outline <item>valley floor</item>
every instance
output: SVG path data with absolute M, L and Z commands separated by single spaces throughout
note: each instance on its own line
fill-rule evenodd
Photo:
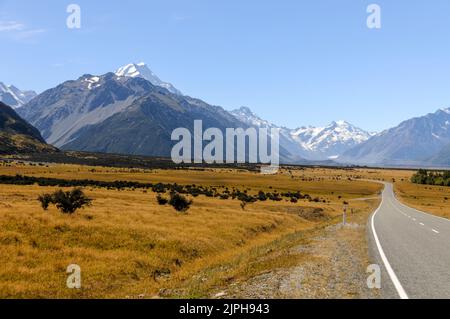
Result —
M 17 175 L 64 179 L 89 179 L 103 181 L 134 181 L 144 183 L 176 183 L 180 185 L 200 185 L 221 191 L 234 188 L 252 195 L 261 191 L 276 193 L 299 191 L 310 196 L 293 203 L 284 197 L 281 201 L 259 201 L 242 206 L 239 200 L 199 196 L 190 198 L 195 202 L 187 213 L 179 213 L 169 206 L 159 206 L 151 189 L 126 188 L 122 190 L 88 186 L 83 189 L 93 200 L 93 205 L 72 215 L 63 215 L 54 208 L 44 211 L 37 200 L 38 195 L 55 191 L 58 187 L 0 185 L 0 298 L 9 298 L 271 298 L 376 298 L 379 292 L 366 289 L 366 268 L 370 263 L 367 250 L 366 231 L 367 218 L 378 205 L 381 186 L 363 179 L 396 178 L 406 184 L 411 173 L 407 171 L 394 172 L 371 170 L 343 170 L 312 168 L 284 168 L 276 176 L 266 176 L 250 171 L 230 169 L 189 169 L 183 170 L 133 169 L 55 164 L 39 165 L 15 162 L 0 163 L 0 175 Z M 82 289 L 76 290 L 66 288 L 67 268 L 71 263 L 81 266 Z M 341 225 L 343 202 L 349 203 L 348 224 L 344 229 Z

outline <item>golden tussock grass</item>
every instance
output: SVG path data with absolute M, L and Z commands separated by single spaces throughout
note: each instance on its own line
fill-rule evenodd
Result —
M 319 171 L 308 171 L 309 179 L 304 179 L 305 170 L 284 170 L 276 176 L 263 176 L 256 173 L 232 170 L 156 170 L 152 171 L 86 167 L 71 165 L 31 166 L 17 165 L 0 167 L 0 174 L 20 174 L 32 176 L 108 180 L 125 180 L 145 182 L 163 182 L 234 187 L 254 193 L 259 190 L 298 191 L 325 199 L 325 203 L 315 203 L 302 200 L 297 203 L 268 201 L 248 204 L 243 211 L 238 200 L 223 200 L 201 196 L 195 198 L 192 208 L 185 214 L 177 212 L 169 206 L 158 206 L 155 193 L 139 190 L 111 190 L 85 187 L 86 194 L 94 200 L 93 205 L 72 215 L 63 215 L 53 207 L 44 212 L 36 199 L 38 195 L 56 190 L 50 187 L 0 185 L 0 298 L 122 298 L 139 296 L 196 297 L 209 296 L 210 291 L 236 280 L 243 280 L 269 269 L 293 265 L 300 261 L 282 252 L 307 239 L 307 234 L 339 221 L 343 200 L 349 201 L 354 212 L 368 211 L 371 207 L 363 201 L 350 201 L 358 198 L 374 196 L 381 190 L 379 185 L 363 181 L 333 178 L 339 171 L 322 172 L 327 178 L 321 181 Z M 71 290 L 66 287 L 66 267 L 71 264 L 78 264 L 82 271 L 82 290 Z M 309 221 L 298 215 L 303 208 L 323 208 L 329 220 Z
M 442 217 L 450 219 L 450 187 L 414 184 L 409 182 L 395 183 L 395 191 L 397 196 L 401 201 L 410 206 L 419 210 Z

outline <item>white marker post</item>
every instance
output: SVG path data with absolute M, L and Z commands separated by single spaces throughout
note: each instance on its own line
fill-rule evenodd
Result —
M 343 211 L 343 226 L 347 225 L 346 224 L 346 216 L 348 205 L 346 204 L 344 204 Z

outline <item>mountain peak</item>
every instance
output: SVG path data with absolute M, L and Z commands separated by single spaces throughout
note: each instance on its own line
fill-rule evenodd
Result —
M 231 114 L 242 122 L 253 126 L 262 127 L 274 127 L 274 125 L 265 120 L 261 119 L 257 114 L 255 114 L 249 107 L 243 106 L 238 109 L 231 111 Z
M 3 102 L 13 108 L 17 108 L 21 107 L 32 99 L 37 96 L 37 93 L 33 91 L 22 91 L 13 85 L 6 85 L 0 81 L 0 102 Z
M 256 114 L 252 112 L 252 111 L 249 107 L 243 106 L 242 106 L 238 109 L 231 112 L 235 113 L 239 113 L 244 114 L 250 116 L 256 116 Z
M 334 121 L 325 127 L 304 126 L 296 129 L 292 129 L 280 127 L 265 120 L 256 115 L 250 108 L 244 106 L 231 112 L 234 116 L 242 122 L 255 127 L 264 127 L 277 128 L 281 129 L 280 133 L 281 137 L 281 145 L 285 148 L 291 150 L 295 153 L 300 148 L 301 155 L 309 159 L 320 160 L 324 160 L 330 158 L 335 158 L 350 148 L 367 140 L 371 137 L 371 134 L 343 120 L 338 121 Z
M 164 82 L 154 73 L 151 70 L 144 61 L 139 63 L 134 63 L 128 64 L 119 68 L 115 73 L 118 77 L 139 77 L 144 79 L 156 86 L 162 87 L 166 89 L 170 92 L 177 95 L 184 95 L 170 83 Z

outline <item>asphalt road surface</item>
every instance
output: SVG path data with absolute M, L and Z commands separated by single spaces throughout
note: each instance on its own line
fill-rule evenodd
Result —
M 409 207 L 399 202 L 394 196 L 392 184 L 386 183 L 382 196 L 382 204 L 369 220 L 372 251 L 377 259 L 382 270 L 382 295 L 386 298 L 450 298 L 450 220 L 434 216 Z

